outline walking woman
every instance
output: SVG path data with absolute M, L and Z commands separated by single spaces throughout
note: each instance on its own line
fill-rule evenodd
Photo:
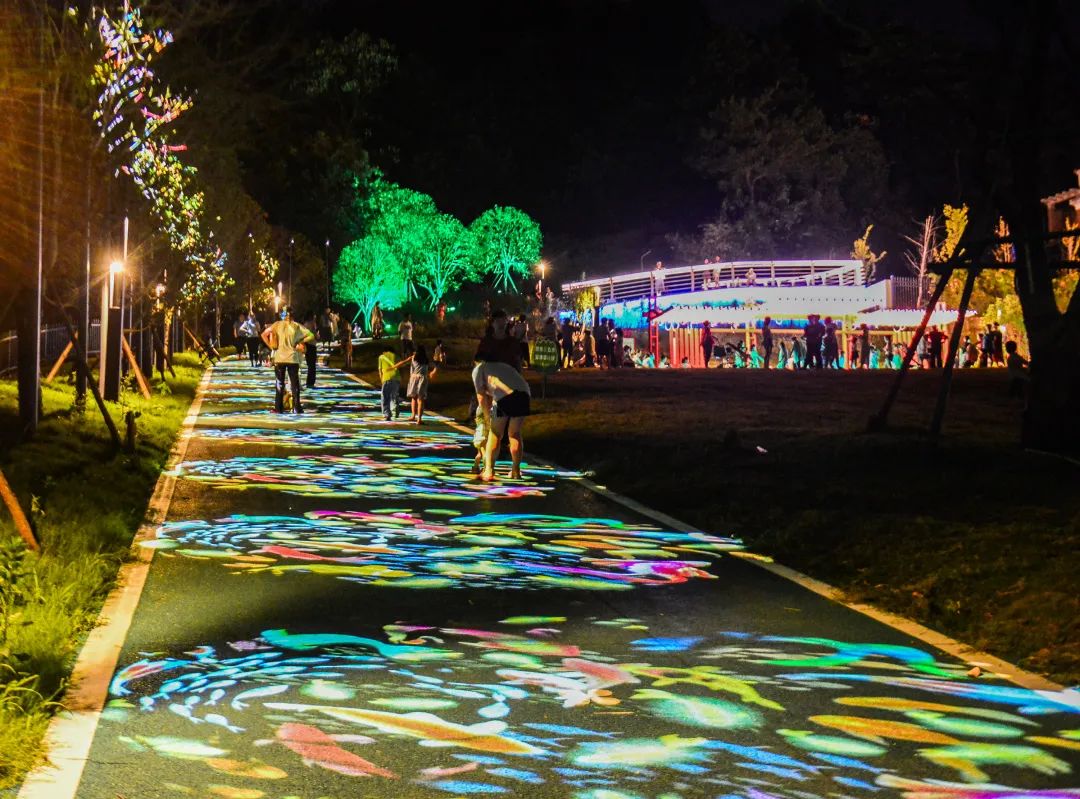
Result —
M 429 381 L 437 373 L 437 368 L 430 362 L 424 345 L 418 345 L 413 356 L 410 368 L 410 376 L 406 395 L 411 400 L 412 417 L 408 420 L 420 425 L 423 420 L 423 414 L 428 391 Z
M 275 400 L 275 413 L 284 413 L 286 388 L 285 383 L 287 377 L 291 388 L 293 412 L 298 414 L 303 412 L 300 390 L 299 367 L 301 357 L 306 345 L 314 341 L 315 335 L 293 320 L 291 306 L 286 306 L 281 312 L 279 321 L 263 330 L 261 337 L 271 351 L 275 370 L 276 387 Z

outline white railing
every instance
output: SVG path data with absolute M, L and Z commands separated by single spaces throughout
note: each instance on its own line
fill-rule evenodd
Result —
M 821 285 L 848 286 L 862 286 L 866 284 L 865 268 L 861 261 L 853 260 L 748 261 L 701 264 L 628 273 L 566 283 L 562 287 L 565 292 L 591 288 L 599 289 L 601 302 L 605 303 L 637 299 L 657 294 L 668 295 L 719 288 L 728 288 L 751 285 L 780 287 Z

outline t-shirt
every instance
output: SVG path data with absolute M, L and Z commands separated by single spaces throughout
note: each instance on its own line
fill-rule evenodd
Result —
M 302 355 L 296 349 L 297 345 L 312 335 L 309 330 L 297 323 L 286 320 L 280 320 L 275 322 L 271 329 L 277 342 L 277 348 L 274 352 L 274 363 L 293 363 L 300 364 Z
M 1028 375 L 1026 370 L 1027 360 L 1017 353 L 1012 353 L 1007 356 L 1006 363 L 1009 376 L 1013 379 L 1027 379 Z
M 383 383 L 393 380 L 399 380 L 399 374 L 396 365 L 397 361 L 393 352 L 388 351 L 382 353 L 378 360 L 378 367 L 380 378 Z
M 532 395 L 526 380 L 513 366 L 497 361 L 487 361 L 479 364 L 473 370 L 472 377 L 475 390 L 477 394 L 491 396 L 497 402 L 517 390 Z
M 399 324 L 399 329 L 400 339 L 404 341 L 411 341 L 413 337 L 413 323 L 406 321 L 404 321 Z

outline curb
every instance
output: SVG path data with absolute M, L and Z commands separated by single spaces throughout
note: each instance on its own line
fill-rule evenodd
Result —
M 154 550 L 139 546 L 142 542 L 156 537 L 156 531 L 167 515 L 177 478 L 170 474 L 184 459 L 194 424 L 198 416 L 206 388 L 214 369 L 212 364 L 207 367 L 196 389 L 195 396 L 180 429 L 166 464 L 158 478 L 143 521 L 135 535 L 130 552 L 131 560 L 122 565 L 117 575 L 117 584 L 109 594 L 95 623 L 78 656 L 62 701 L 64 709 L 51 720 L 44 739 L 47 760 L 29 772 L 17 794 L 17 799 L 58 799 L 76 795 L 112 678 L 146 580 Z
M 770 558 L 749 552 L 731 552 L 730 555 L 796 584 L 803 588 L 899 631 L 985 672 L 1030 690 L 1056 692 L 1067 690 L 1066 687 L 1037 674 L 1027 671 L 991 654 L 981 651 L 918 623 L 868 604 L 848 601 L 840 589 L 775 562 Z M 587 478 L 581 478 L 575 481 L 589 490 L 641 515 L 679 532 L 696 533 L 705 532 L 676 518 L 647 506 L 598 484 Z M 472 430 L 450 419 L 440 417 L 449 427 L 471 434 Z M 532 462 L 547 467 L 558 468 L 557 464 L 543 458 L 530 456 Z M 365 386 L 372 387 L 354 374 L 344 372 L 349 378 Z

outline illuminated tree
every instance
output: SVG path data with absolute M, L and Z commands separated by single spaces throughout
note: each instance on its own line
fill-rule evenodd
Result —
M 180 289 L 183 300 L 198 304 L 213 299 L 215 308 L 215 333 L 220 329 L 220 298 L 233 281 L 226 270 L 227 254 L 213 242 L 213 232 L 202 229 L 206 197 L 195 186 L 196 168 L 181 161 L 177 154 L 187 147 L 174 141 L 169 125 L 192 106 L 192 99 L 176 94 L 158 81 L 150 64 L 173 41 L 169 31 L 144 29 L 139 9 L 126 5 L 116 20 L 103 9 L 96 28 L 104 49 L 91 78 L 99 93 L 93 117 L 98 124 L 110 154 L 125 156 L 117 171 L 128 174 L 147 202 L 170 246 L 183 257 L 190 273 Z
M 416 266 L 424 258 L 423 251 L 426 246 L 427 230 L 440 214 L 433 200 L 429 195 L 406 188 L 385 179 L 379 170 L 374 170 L 366 183 L 362 187 L 356 180 L 356 188 L 363 191 L 363 196 L 359 203 L 359 215 L 368 236 L 376 236 L 389 244 L 401 265 L 404 275 L 407 300 L 416 294 L 415 274 Z
M 514 207 L 495 206 L 478 217 L 471 225 L 474 264 L 481 275 L 490 275 L 496 288 L 508 291 L 513 290 L 517 279 L 529 277 L 533 266 L 539 259 L 542 246 L 542 237 L 539 225 L 526 213 Z
M 382 237 L 368 236 L 348 245 L 341 253 L 333 277 L 334 294 L 339 301 L 356 304 L 359 308 L 356 318 L 367 320 L 376 302 L 384 309 L 395 309 L 405 301 L 406 295 L 405 273 L 400 261 L 391 246 Z
M 868 225 L 862 237 L 856 240 L 853 244 L 853 248 L 851 254 L 851 258 L 861 261 L 863 265 L 864 275 L 867 279 L 873 279 L 876 273 L 876 266 L 887 254 L 887 252 L 875 253 L 871 249 L 869 241 L 870 234 L 874 225 Z
M 475 279 L 476 275 L 469 258 L 470 250 L 470 234 L 460 221 L 448 214 L 437 214 L 423 220 L 421 224 L 409 231 L 405 245 L 412 260 L 412 278 L 416 286 L 426 292 L 429 308 L 434 309 L 447 293 L 457 289 L 466 279 Z
M 905 253 L 905 260 L 909 269 L 918 281 L 916 307 L 922 307 L 924 291 L 926 291 L 929 273 L 929 267 L 937 247 L 940 223 L 937 217 L 930 213 L 920 224 L 918 237 L 905 236 L 906 240 L 913 245 L 914 250 Z

